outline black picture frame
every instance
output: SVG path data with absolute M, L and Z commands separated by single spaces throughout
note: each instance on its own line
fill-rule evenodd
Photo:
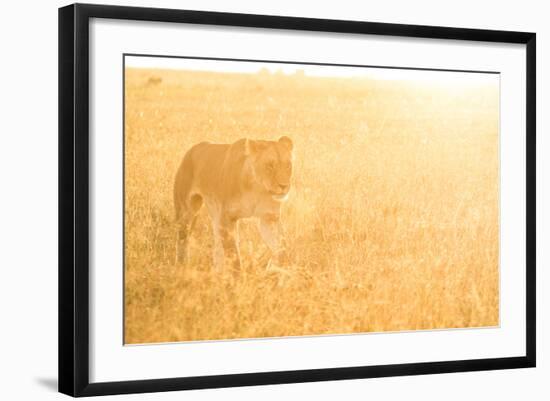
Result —
M 532 33 L 379 23 L 258 15 L 98 5 L 74 4 L 59 9 L 59 276 L 59 391 L 72 396 L 87 396 L 227 387 L 412 375 L 534 367 L 536 363 L 536 259 L 535 251 L 536 241 L 536 126 L 536 34 Z M 213 25 L 395 36 L 525 44 L 526 48 L 526 205 L 526 352 L 524 356 L 489 359 L 479 359 L 320 369 L 187 377 L 113 382 L 89 383 L 89 193 L 89 70 L 89 22 L 91 18 L 169 22 Z

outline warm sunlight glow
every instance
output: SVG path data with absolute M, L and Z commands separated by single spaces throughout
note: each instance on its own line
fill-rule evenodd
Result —
M 125 75 L 124 158 L 125 215 L 124 334 L 126 344 L 484 327 L 499 325 L 499 75 L 373 68 L 357 68 L 127 57 Z
M 498 84 L 499 74 L 491 73 L 459 72 L 393 68 L 357 67 L 349 67 L 318 65 L 286 64 L 276 63 L 248 62 L 188 59 L 182 58 L 144 57 L 126 56 L 125 61 L 125 67 L 166 69 L 220 72 L 237 73 L 258 73 L 262 71 L 272 74 L 290 75 L 301 74 L 307 76 L 360 78 L 376 80 L 407 81 L 418 81 L 424 84 L 450 84 L 462 86 L 489 85 Z

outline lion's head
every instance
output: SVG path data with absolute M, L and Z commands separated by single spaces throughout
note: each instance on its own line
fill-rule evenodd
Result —
M 287 136 L 283 136 L 277 141 L 251 140 L 247 140 L 245 145 L 246 149 L 246 153 L 250 160 L 255 180 L 273 199 L 280 201 L 285 200 L 290 189 L 290 182 L 292 174 L 293 162 L 293 144 L 291 139 Z

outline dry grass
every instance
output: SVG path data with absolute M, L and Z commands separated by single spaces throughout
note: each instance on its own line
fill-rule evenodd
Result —
M 138 343 L 319 334 L 493 326 L 499 323 L 498 86 L 465 87 L 351 79 L 261 74 L 254 75 L 135 69 L 126 69 L 125 152 L 125 343 Z M 266 250 L 253 220 L 240 222 L 244 274 L 236 281 L 212 271 L 212 235 L 206 211 L 202 210 L 191 245 L 191 266 L 186 269 L 173 265 L 175 242 L 173 220 L 172 189 L 175 172 L 187 148 L 200 141 L 231 142 L 242 137 L 273 139 L 285 133 L 295 141 L 295 172 L 290 200 L 283 207 L 284 230 L 291 263 L 280 270 L 267 270 L 260 257 Z

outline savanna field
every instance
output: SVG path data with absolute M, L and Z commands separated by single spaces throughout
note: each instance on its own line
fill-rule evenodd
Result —
M 141 343 L 493 326 L 499 325 L 499 198 L 498 79 L 466 85 L 454 82 L 398 81 L 351 78 L 313 77 L 301 74 L 286 75 L 266 72 L 254 74 L 126 68 L 125 83 L 125 343 Z M 292 191 L 281 212 L 288 262 L 285 266 L 266 266 L 267 247 L 261 239 L 254 219 L 239 222 L 242 272 L 236 280 L 228 273 L 219 275 L 212 267 L 213 235 L 206 209 L 202 209 L 190 242 L 189 266 L 175 265 L 175 232 L 172 184 L 182 157 L 191 146 L 202 141 L 229 143 L 244 137 L 275 140 L 283 134 L 293 138 L 295 155 Z

